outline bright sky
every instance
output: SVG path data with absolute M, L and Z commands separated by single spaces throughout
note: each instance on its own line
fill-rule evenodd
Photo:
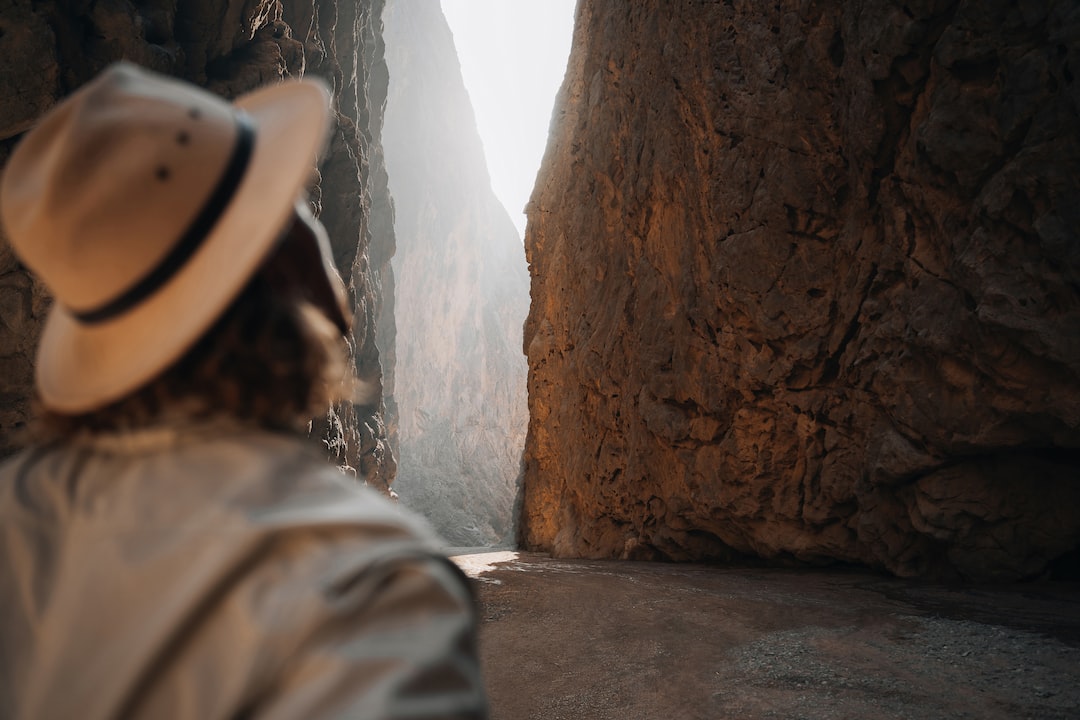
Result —
M 523 238 L 526 219 L 523 210 L 531 193 L 547 141 L 553 103 L 564 76 L 571 40 L 576 0 L 441 0 L 443 10 L 454 37 L 465 83 L 475 112 L 494 192 L 506 208 Z

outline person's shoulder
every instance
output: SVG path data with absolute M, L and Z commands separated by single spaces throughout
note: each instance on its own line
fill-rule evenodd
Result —
M 11 514 L 25 515 L 28 510 L 39 510 L 43 507 L 51 505 L 58 499 L 50 489 L 53 478 L 70 477 L 74 471 L 76 458 L 69 454 L 57 453 L 53 446 L 31 444 L 0 460 L 0 519 L 7 523 Z
M 281 592 L 292 593 L 298 584 L 325 598 L 358 592 L 363 595 L 384 578 L 406 575 L 463 599 L 471 597 L 462 575 L 441 549 L 445 544 L 424 519 L 320 457 L 317 446 L 303 438 L 259 432 L 219 438 L 218 442 L 245 454 L 260 470 L 249 474 L 229 499 L 244 515 L 252 530 L 270 541 L 273 549 L 264 560 L 279 567 L 282 575 L 306 578 L 292 585 L 282 585 Z
M 33 448 L 21 448 L 0 458 L 0 478 L 5 478 L 13 475 L 21 464 L 25 462 L 26 458 L 33 452 Z
M 359 535 L 380 541 L 403 540 L 433 549 L 442 544 L 426 521 L 321 457 L 316 443 L 306 438 L 256 430 L 219 436 L 194 452 L 220 456 L 220 461 L 235 467 L 233 486 L 228 501 L 242 510 L 254 525 L 276 532 L 315 532 L 334 534 Z

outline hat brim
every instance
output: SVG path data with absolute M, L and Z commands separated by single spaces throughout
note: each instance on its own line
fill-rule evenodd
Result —
M 294 201 L 312 175 L 328 130 L 329 94 L 322 82 L 306 80 L 283 83 L 257 90 L 236 100 L 234 106 L 247 112 L 256 126 L 255 144 L 246 173 L 226 211 L 192 257 L 164 286 L 137 306 L 110 321 L 91 325 L 82 324 L 64 307 L 56 303 L 48 314 L 38 348 L 35 381 L 44 407 L 66 414 L 80 414 L 104 407 L 146 384 L 175 362 L 213 325 L 259 268 L 293 212 Z

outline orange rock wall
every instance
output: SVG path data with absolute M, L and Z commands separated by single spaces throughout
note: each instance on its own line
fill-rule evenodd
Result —
M 524 546 L 566 556 L 717 560 L 754 556 L 780 562 L 856 562 L 906 575 L 932 574 L 981 580 L 1037 576 L 1080 544 L 1080 174 L 1080 10 L 1071 3 L 861 0 L 847 3 L 784 0 L 774 3 L 580 0 L 569 70 L 553 118 L 553 133 L 530 206 L 526 245 L 532 278 L 532 307 L 526 326 L 530 412 L 520 537 Z

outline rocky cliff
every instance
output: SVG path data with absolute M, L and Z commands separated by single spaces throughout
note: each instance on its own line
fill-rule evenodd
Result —
M 393 394 L 399 413 L 399 473 L 395 488 L 404 504 L 425 514 L 448 541 L 457 545 L 493 545 L 512 540 L 511 517 L 526 429 L 525 360 L 519 345 L 528 303 L 528 278 L 522 243 L 508 214 L 493 194 L 470 102 L 464 86 L 452 37 L 437 0 L 388 0 L 384 18 L 390 85 L 383 142 L 395 210 L 396 253 L 393 260 L 395 283 L 396 364 Z
M 159 0 L 131 4 L 125 0 L 76 4 L 53 1 L 4 0 L 0 23 L 0 166 L 20 136 L 42 113 L 113 61 L 123 57 L 161 72 L 188 79 L 230 97 L 288 76 L 319 75 L 333 87 L 337 124 L 313 194 L 331 237 L 337 262 L 351 288 L 356 312 L 353 346 L 358 373 L 364 378 L 378 382 L 380 359 L 373 335 L 394 242 L 379 137 L 387 77 L 381 46 L 381 0 L 338 2 L 334 0 L 202 0 L 181 3 Z M 20 266 L 0 236 L 0 456 L 13 452 L 29 416 L 32 392 L 33 350 L 49 301 L 45 293 Z M 363 472 L 370 484 L 384 489 L 393 478 L 394 464 L 388 445 L 381 406 L 340 406 L 320 427 L 335 460 Z
M 521 540 L 563 556 L 719 559 L 753 555 L 778 561 L 857 562 L 899 573 L 1006 579 L 1034 576 L 1080 545 L 1080 82 L 1080 6 L 1067 2 L 888 0 L 673 3 L 581 0 L 567 79 L 557 102 L 553 134 L 530 207 L 526 242 L 533 301 L 523 340 L 528 354 L 530 422 L 526 451 Z

